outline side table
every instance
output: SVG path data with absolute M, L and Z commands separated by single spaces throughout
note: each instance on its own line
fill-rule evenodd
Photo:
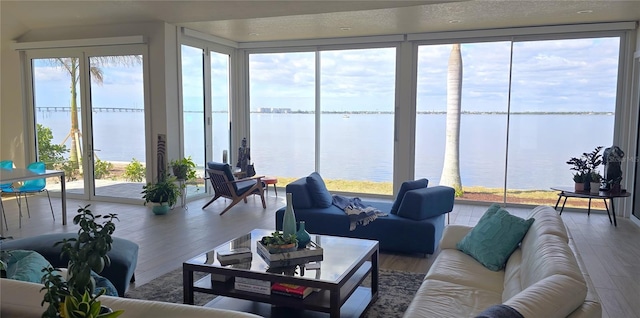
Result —
M 278 195 L 276 185 L 278 180 L 274 177 L 265 177 L 261 179 L 264 183 L 266 187 L 267 193 L 268 194 L 269 185 L 272 184 L 277 198 Z
M 590 216 L 590 207 L 592 199 L 603 199 L 610 222 L 617 226 L 616 216 L 613 198 L 621 198 L 628 197 L 632 194 L 623 189 L 619 191 L 600 191 L 597 193 L 592 193 L 588 191 L 576 191 L 573 189 L 566 187 L 552 187 L 551 190 L 560 191 L 555 207 L 556 211 L 562 196 L 564 199 L 560 212 L 561 215 L 568 197 L 589 199 L 588 214 Z M 609 201 L 609 205 L 607 205 L 607 198 Z M 611 209 L 608 209 L 610 205 Z

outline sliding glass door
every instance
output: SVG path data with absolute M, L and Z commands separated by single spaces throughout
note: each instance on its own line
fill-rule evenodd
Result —
M 115 48 L 55 50 L 29 53 L 33 110 L 38 153 L 38 160 L 44 161 L 49 169 L 60 169 L 65 171 L 68 193 L 72 196 L 90 200 L 96 197 L 139 200 L 143 184 L 146 180 L 146 134 L 143 62 L 142 48 L 133 46 Z M 51 185 L 54 192 L 60 187 Z

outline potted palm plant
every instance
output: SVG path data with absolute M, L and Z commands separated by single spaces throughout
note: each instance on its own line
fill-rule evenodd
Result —
M 64 280 L 57 270 L 50 267 L 44 268 L 43 282 L 44 286 L 41 290 L 46 290 L 42 304 L 49 303 L 42 317 L 74 317 L 111 318 L 119 316 L 123 311 L 113 311 L 108 308 L 102 307 L 98 298 L 105 293 L 105 289 L 101 289 L 97 295 L 93 294 L 95 289 L 95 282 L 90 272 L 101 273 L 105 266 L 109 266 L 111 260 L 107 254 L 111 249 L 113 240 L 111 236 L 115 230 L 114 220 L 117 220 L 117 214 L 95 215 L 89 210 L 88 205 L 83 208 L 78 209 L 78 214 L 73 218 L 73 223 L 80 226 L 77 238 L 65 239 L 54 244 L 54 246 L 62 244 L 61 256 L 69 257 L 68 279 Z M 100 223 L 96 221 L 101 219 L 105 222 Z
M 147 185 L 143 186 L 142 197 L 145 201 L 145 205 L 149 202 L 157 203 L 153 208 L 153 212 L 156 214 L 166 214 L 170 208 L 176 204 L 178 198 L 181 194 L 180 187 L 176 184 L 177 180 L 175 176 L 165 175 L 155 183 L 147 183 Z

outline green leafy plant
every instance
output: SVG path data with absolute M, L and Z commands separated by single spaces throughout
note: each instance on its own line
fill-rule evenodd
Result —
M 169 165 L 172 168 L 173 174 L 177 179 L 186 180 L 196 180 L 196 166 L 190 156 L 188 157 L 171 161 Z
M 573 177 L 574 182 L 579 183 L 583 182 L 587 182 L 598 167 L 602 162 L 602 156 L 600 152 L 603 147 L 598 145 L 592 152 L 588 153 L 584 152 L 580 158 L 573 157 L 568 161 L 566 163 L 573 166 L 569 169 L 576 171 Z
M 79 168 L 78 170 L 75 164 L 76 163 L 69 161 L 71 160 L 66 160 L 60 164 L 60 169 L 62 169 L 65 173 L 66 182 L 67 181 L 72 181 L 77 180 L 77 179 L 79 175 Z
M 598 171 L 592 171 L 590 174 L 590 178 L 591 182 L 601 182 L 603 177 L 602 176 Z
M 269 236 L 265 236 L 261 238 L 261 243 L 266 246 L 279 246 L 293 244 L 297 244 L 297 238 L 295 234 L 291 234 L 285 237 L 284 232 L 276 231 Z
M 36 128 L 38 147 L 38 155 L 39 161 L 44 162 L 47 169 L 54 169 L 56 165 L 61 164 L 65 161 L 64 154 L 68 152 L 68 150 L 65 145 L 60 145 L 52 144 L 53 136 L 51 129 L 40 124 L 36 124 Z
M 569 169 L 576 171 L 576 172 L 573 177 L 574 182 L 579 183 L 584 182 L 587 174 L 589 172 L 588 165 L 587 161 L 582 157 L 579 158 L 573 157 L 568 161 L 566 163 L 573 166 Z
M 143 185 L 142 197 L 145 201 L 145 206 L 147 202 L 159 203 L 168 203 L 169 206 L 173 206 L 176 202 L 181 193 L 180 187 L 177 185 L 177 181 L 176 177 L 167 175 L 161 178 L 155 183 L 147 183 L 144 187 Z
M 135 182 L 141 182 L 144 180 L 145 176 L 145 171 L 146 171 L 145 167 L 141 162 L 134 158 L 132 158 L 132 160 L 127 166 L 126 164 L 125 170 L 123 175 L 127 180 Z
M 97 159 L 94 165 L 94 178 L 99 179 L 101 179 L 110 175 L 111 171 L 113 168 L 113 164 L 109 162 L 98 159 Z
M 95 299 L 104 293 L 104 289 L 97 295 L 85 299 L 84 295 L 90 295 L 95 290 L 95 282 L 91 275 L 92 270 L 99 274 L 105 267 L 110 265 L 110 259 L 107 254 L 111 249 L 113 241 L 112 235 L 116 229 L 113 220 L 117 220 L 117 214 L 94 215 L 88 205 L 78 209 L 78 213 L 73 219 L 73 223 L 80 227 L 77 238 L 71 238 L 56 242 L 53 246 L 62 245 L 61 256 L 69 257 L 68 277 L 66 281 L 52 268 L 43 269 L 44 274 L 43 279 L 44 287 L 41 289 L 46 291 L 42 304 L 49 303 L 42 317 L 117 317 L 122 311 L 112 313 L 108 315 L 93 315 L 96 304 L 99 308 L 101 303 Z M 79 305 L 70 312 L 65 312 L 68 302 L 71 309 L 75 303 Z
M 117 317 L 123 313 L 122 310 L 111 312 L 101 313 L 101 303 L 96 299 L 104 293 L 104 289 L 97 295 L 92 295 L 85 290 L 84 294 L 79 294 L 75 292 L 72 292 L 73 297 L 66 296 L 63 305 L 61 308 L 61 316 L 67 318 L 110 318 Z
M 592 152 L 588 153 L 583 153 L 583 156 L 586 161 L 588 170 L 591 172 L 596 170 L 602 162 L 602 156 L 600 153 L 603 147 L 601 146 L 597 146 Z

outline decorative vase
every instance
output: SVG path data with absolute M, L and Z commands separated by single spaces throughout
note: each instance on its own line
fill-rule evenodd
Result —
M 296 235 L 298 242 L 298 248 L 305 248 L 309 243 L 311 240 L 311 238 L 308 232 L 306 231 L 305 226 L 305 221 L 300 221 L 299 224 L 299 228 L 297 232 L 296 231 Z
M 595 194 L 599 194 L 600 182 L 591 182 L 590 185 L 590 193 Z
M 292 204 L 292 193 L 286 193 L 286 209 L 283 218 L 282 228 L 283 230 L 283 234 L 286 238 L 287 236 L 296 234 L 296 222 L 295 215 Z
M 163 215 L 168 213 L 170 207 L 169 206 L 167 203 L 159 203 L 159 204 L 154 206 L 152 210 L 154 214 L 159 215 Z
M 575 182 L 575 191 L 580 192 L 580 191 L 584 191 L 584 183 L 582 182 Z

